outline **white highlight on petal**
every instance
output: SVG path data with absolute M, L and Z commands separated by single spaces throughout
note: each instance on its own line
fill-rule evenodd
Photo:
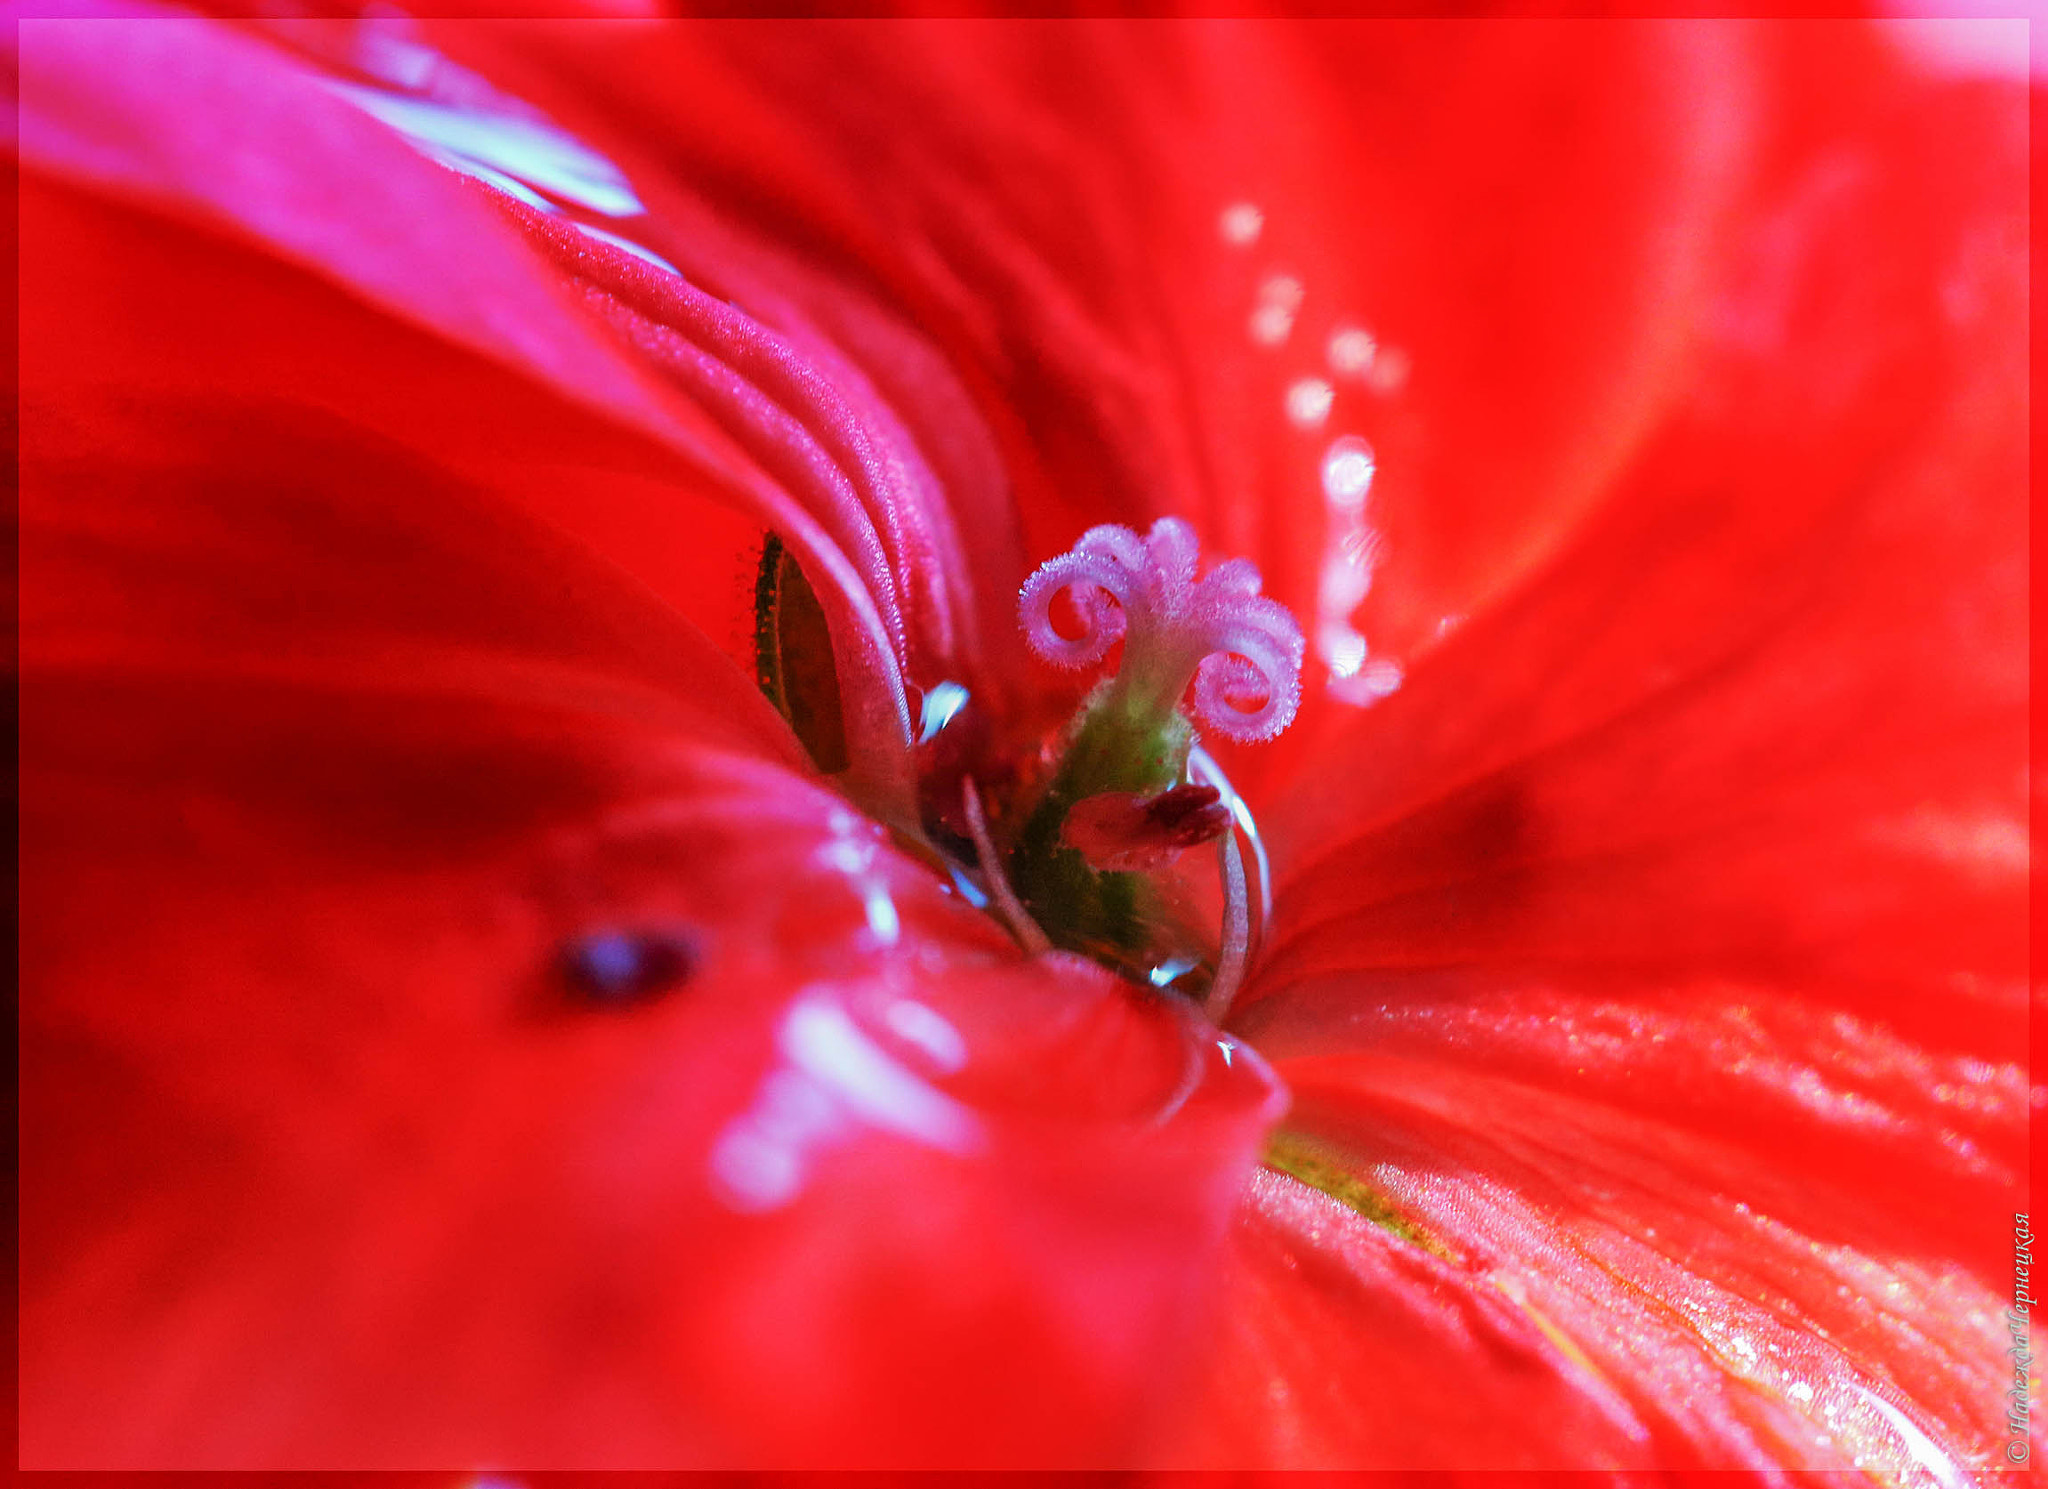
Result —
M 883 1018 L 890 1029 L 926 1055 L 936 1073 L 949 1075 L 964 1067 L 968 1051 L 962 1037 L 947 1020 L 924 1004 L 908 999 L 898 999 L 886 1007 Z
M 573 226 L 585 236 L 612 245 L 681 279 L 683 273 L 666 259 L 629 239 L 586 223 L 574 222 Z
M 1886 0 L 1877 8 L 1897 18 L 1872 21 L 1871 26 L 1914 64 L 1937 76 L 2025 81 L 2030 69 L 2029 26 L 2022 7 L 2016 6 L 2002 18 L 1987 17 L 1985 13 L 1999 8 L 1957 0 Z M 2032 67 L 2037 79 L 2048 69 L 2048 60 Z
M 738 1127 L 724 1133 L 713 1149 L 710 1159 L 712 1176 L 727 1206 L 747 1213 L 776 1209 L 793 1200 L 801 1189 L 804 1171 L 801 1151 L 793 1145 L 777 1143 L 752 1128 Z
M 835 1002 L 807 999 L 798 1003 L 784 1020 L 778 1042 L 791 1063 L 852 1113 L 878 1128 L 956 1154 L 973 1153 L 984 1139 L 979 1122 L 967 1108 L 924 1082 L 877 1047 Z
M 832 835 L 819 845 L 813 856 L 821 866 L 845 877 L 861 900 L 871 947 L 889 948 L 900 940 L 900 918 L 884 875 L 876 867 L 879 845 L 876 827 L 851 813 L 836 809 L 827 821 Z
M 931 1086 L 883 1050 L 831 995 L 813 993 L 798 999 L 785 1014 L 775 1036 L 782 1063 L 765 1076 L 751 1105 L 723 1129 L 710 1152 L 709 1167 L 713 1189 L 727 1206 L 747 1214 L 773 1210 L 794 1201 L 821 1152 L 848 1139 L 862 1126 L 964 1157 L 980 1151 L 986 1141 L 982 1124 L 968 1108 Z M 888 1016 L 892 1030 L 933 1056 L 935 1065 L 957 1069 L 967 1057 L 963 1040 L 940 1016 L 919 1005 L 898 1002 Z M 894 1009 L 906 1007 L 916 1011 L 898 1016 Z
M 1332 678 L 1328 685 L 1328 694 L 1340 701 L 1360 707 L 1369 706 L 1389 696 L 1400 688 L 1405 680 L 1405 673 L 1399 664 L 1389 659 L 1373 659 L 1368 661 L 1352 675 Z
M 1907 1457 L 1945 1489 L 1970 1489 L 1970 1481 L 1951 1457 L 1898 1408 L 1852 1378 L 1846 1383 L 1879 1414 L 1895 1434 Z M 1859 1455 L 1858 1468 L 1870 1468 L 1884 1466 L 1868 1463 Z
M 452 170 L 476 180 L 541 212 L 556 214 L 560 210 L 555 204 L 520 182 L 492 168 L 455 153 L 428 146 L 418 146 L 423 154 Z
M 1376 472 L 1376 456 L 1368 442 L 1354 436 L 1345 436 L 1334 440 L 1326 450 L 1321 465 L 1322 486 L 1327 499 L 1332 506 L 1347 512 L 1356 512 L 1364 506 Z
M 340 81 L 327 81 L 326 86 L 421 147 L 455 154 L 517 179 L 568 202 L 613 217 L 639 216 L 645 209 L 616 165 L 564 133 L 535 119 L 483 113 Z
M 936 684 L 924 694 L 920 709 L 920 725 L 917 743 L 924 744 L 929 742 L 956 717 L 970 699 L 969 689 L 958 683 L 948 680 Z
M 1291 384 L 1285 393 L 1285 407 L 1288 420 L 1298 428 L 1311 429 L 1318 428 L 1327 421 L 1334 401 L 1335 390 L 1329 382 L 1319 378 L 1303 378 Z
M 1319 638 L 1321 654 L 1334 677 L 1349 677 L 1355 675 L 1367 660 L 1368 648 L 1365 636 L 1345 626 L 1323 634 Z
M 821 845 L 817 852 L 818 861 L 824 866 L 849 876 L 861 875 L 872 866 L 877 851 L 873 843 L 849 836 L 836 838 Z
M 1249 334 L 1257 345 L 1275 347 L 1285 342 L 1290 334 L 1305 292 L 1300 280 L 1289 274 L 1273 274 L 1262 281 L 1256 292 L 1256 303 L 1249 320 Z
M 868 885 L 863 896 L 863 908 L 870 936 L 881 946 L 894 946 L 900 938 L 900 917 L 886 886 L 876 880 Z
M 1256 242 L 1264 227 L 1264 215 L 1260 208 L 1249 202 L 1238 202 L 1225 207 L 1219 216 L 1218 229 L 1223 242 L 1236 247 L 1246 247 Z
M 1329 673 L 1328 691 L 1340 701 L 1362 706 L 1378 701 L 1399 686 L 1401 673 L 1391 662 L 1371 660 L 1366 637 L 1351 624 L 1352 613 L 1370 591 L 1381 552 L 1380 537 L 1364 516 L 1377 470 L 1375 452 L 1364 439 L 1349 434 L 1333 440 L 1325 450 L 1320 469 L 1326 512 L 1326 535 L 1318 581 L 1316 649 Z
M 1884 846 L 1935 860 L 1989 879 L 2026 876 L 2030 868 L 2031 846 L 2021 807 L 2011 815 L 1990 811 L 1971 812 L 1947 810 L 1926 803 L 1905 816 L 1879 820 L 1866 831 L 1870 839 Z
M 423 90 L 446 64 L 440 54 L 430 47 L 410 39 L 387 26 L 368 24 L 359 27 L 355 61 L 366 72 L 393 87 L 409 91 Z

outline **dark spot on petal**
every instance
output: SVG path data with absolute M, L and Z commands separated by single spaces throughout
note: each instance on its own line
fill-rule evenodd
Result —
M 564 942 L 558 954 L 558 972 L 565 986 L 580 1001 L 597 1007 L 633 1007 L 676 989 L 691 975 L 697 960 L 695 943 L 687 933 L 670 929 L 606 929 L 586 933 Z

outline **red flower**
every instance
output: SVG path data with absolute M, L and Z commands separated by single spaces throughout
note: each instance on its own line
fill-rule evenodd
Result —
M 134 17 L 21 25 L 22 1450 L 26 1466 L 1260 1465 L 1843 1468 L 1947 1484 L 2007 1460 L 2012 1221 L 2025 1197 L 2024 94 L 2016 84 L 1930 77 L 1872 32 L 1829 26 L 218 23 Z M 1310 634 L 1300 720 L 1275 743 L 1217 748 L 1272 852 L 1273 909 L 1227 1028 L 1069 951 L 1027 955 L 940 872 L 980 802 L 1026 801 L 1075 687 L 1032 658 L 1016 625 L 1019 583 L 1088 527 L 1171 514 L 1218 556 L 1248 555 Z M 1221 826 L 1132 827 L 1162 810 L 1135 784 L 1085 816 L 1091 853 L 1146 863 Z M 771 530 L 793 555 L 763 591 L 783 716 L 748 676 L 752 551 Z M 912 708 L 967 693 L 954 727 L 915 749 Z

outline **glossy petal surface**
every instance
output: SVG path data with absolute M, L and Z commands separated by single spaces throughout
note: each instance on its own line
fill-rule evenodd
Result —
M 580 481 L 692 507 L 691 481 L 652 446 L 261 254 L 31 179 L 25 184 L 24 699 L 24 1461 L 43 1465 L 418 1465 L 462 1460 L 594 1465 L 1094 1462 L 1126 1450 L 1152 1412 L 1148 1361 L 1178 1340 L 1276 1089 L 1254 1057 L 1086 964 L 1021 965 L 1002 935 L 805 773 L 785 728 L 716 646 L 546 514 Z M 592 934 L 681 937 L 680 975 L 617 1007 L 562 974 L 562 948 Z
M 43 1464 L 1052 1465 L 1823 1469 L 1947 1486 L 1996 1461 L 2010 1212 L 2025 1207 L 2025 102 L 2012 85 L 1931 80 L 1861 29 L 1633 24 L 202 23 L 25 25 L 23 35 L 23 1457 Z M 1259 807 L 1280 896 L 1233 1021 L 1298 1094 L 1268 1169 L 1245 1175 L 1280 1102 L 1258 1056 L 1071 958 L 1031 961 L 848 806 L 911 821 L 909 722 L 919 689 L 965 684 L 983 758 L 1032 745 L 1073 700 L 1013 642 L 1017 583 L 1086 528 L 1169 515 L 1257 565 L 1311 638 L 1302 720 L 1281 743 L 1226 760 Z M 743 674 L 747 549 L 773 526 L 819 582 L 860 761 L 835 795 Z

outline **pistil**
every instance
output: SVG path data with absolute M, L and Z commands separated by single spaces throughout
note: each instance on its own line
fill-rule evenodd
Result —
M 1286 607 L 1260 593 L 1261 577 L 1249 560 L 1229 560 L 1198 577 L 1198 544 L 1187 522 L 1166 517 L 1145 536 L 1113 524 L 1090 529 L 1071 551 L 1044 564 L 1023 586 L 1019 612 L 1027 642 L 1044 659 L 1069 669 L 1094 665 L 1123 643 L 1120 669 L 1091 692 L 1063 735 L 1055 771 L 1039 799 L 1029 805 L 1009 856 L 1012 880 L 1025 907 L 1054 943 L 1142 973 L 1157 959 L 1187 950 L 1190 940 L 1213 940 L 1190 929 L 1174 894 L 1154 874 L 1186 847 L 1227 837 L 1232 825 L 1213 788 L 1186 780 L 1197 726 L 1241 743 L 1270 739 L 1290 724 L 1299 702 L 1303 635 Z M 1243 955 L 1243 905 L 1232 902 L 1225 915 L 1238 932 L 1203 963 L 1230 982 Z M 1054 604 L 1064 592 L 1078 630 L 1070 636 L 1054 623 Z M 1242 870 L 1227 885 L 1244 897 Z

